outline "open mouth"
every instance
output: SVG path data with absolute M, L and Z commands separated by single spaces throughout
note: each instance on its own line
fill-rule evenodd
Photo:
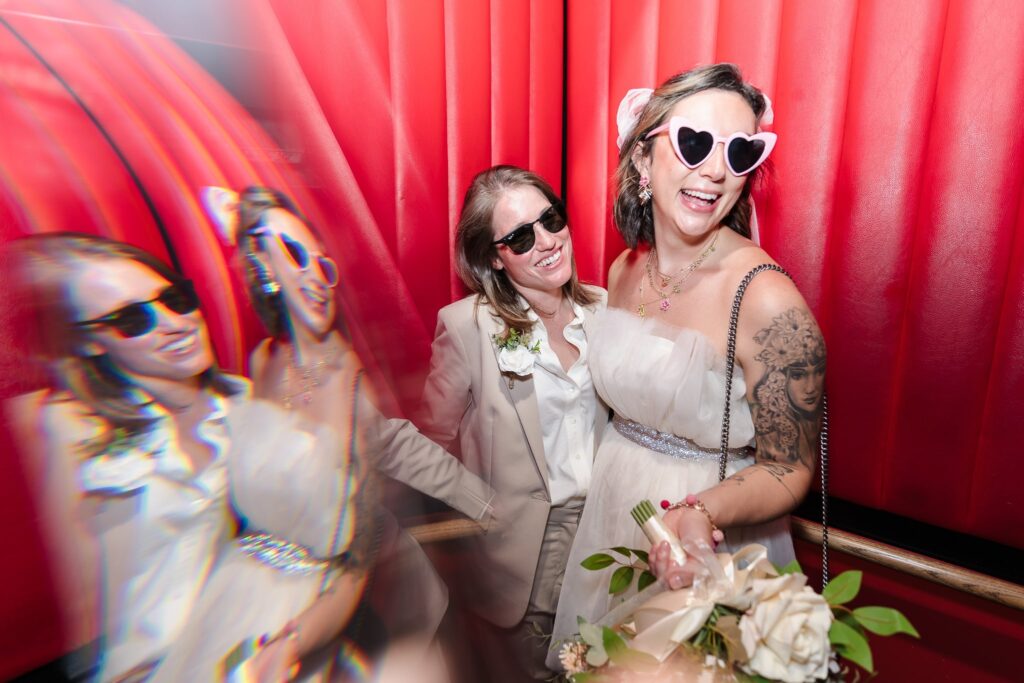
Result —
M 721 196 L 720 194 L 710 193 L 687 189 L 683 189 L 681 192 L 685 198 L 694 203 L 708 207 L 713 206 Z
M 553 266 L 559 263 L 562 257 L 562 249 L 558 248 L 554 254 L 534 264 L 538 267 L 545 268 Z
M 183 335 L 177 339 L 161 347 L 160 351 L 175 355 L 186 355 L 196 349 L 198 336 L 196 330 Z
M 325 307 L 330 299 L 325 294 L 309 289 L 303 288 L 301 291 L 306 300 L 315 306 L 321 307 Z

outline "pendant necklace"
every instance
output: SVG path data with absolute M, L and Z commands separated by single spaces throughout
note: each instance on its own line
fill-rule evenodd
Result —
M 652 247 L 648 255 L 645 265 L 645 277 L 641 277 L 639 288 L 639 296 L 640 302 L 636 309 L 637 315 L 642 319 L 646 318 L 648 305 L 658 302 L 660 311 L 665 312 L 671 309 L 671 297 L 681 292 L 683 285 L 687 280 L 715 250 L 721 227 L 715 233 L 708 245 L 693 262 L 680 268 L 674 275 L 666 276 L 658 270 L 657 275 L 661 285 L 655 282 L 655 276 L 657 257 L 657 247 Z M 652 290 L 658 294 L 657 298 L 648 301 L 644 301 L 644 289 L 645 279 L 649 282 Z

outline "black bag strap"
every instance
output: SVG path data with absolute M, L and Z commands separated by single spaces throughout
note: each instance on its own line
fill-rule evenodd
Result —
M 731 398 L 731 390 L 734 372 L 738 321 L 742 299 L 748 286 L 757 275 L 765 271 L 776 271 L 793 280 L 787 271 L 777 264 L 760 264 L 749 271 L 738 286 L 731 309 L 727 344 L 725 400 L 723 415 L 719 469 L 719 481 L 725 480 L 730 426 Z M 829 571 L 827 510 L 828 500 L 828 431 L 829 427 L 827 394 L 823 393 L 822 400 L 823 413 L 819 439 L 820 459 L 821 493 L 822 557 L 822 589 L 829 581 Z

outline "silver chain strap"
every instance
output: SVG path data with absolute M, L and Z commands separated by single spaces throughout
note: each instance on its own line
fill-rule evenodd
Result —
M 727 345 L 727 353 L 725 399 L 721 440 L 720 444 L 719 481 L 724 481 L 726 474 L 731 408 L 731 390 L 734 372 L 738 321 L 742 299 L 749 284 L 759 273 L 769 270 L 778 272 L 793 280 L 792 276 L 780 266 L 775 264 L 761 264 L 750 270 L 738 286 L 731 309 Z M 822 531 L 822 590 L 829 581 L 829 571 L 827 511 L 828 499 L 828 412 L 827 395 L 823 395 L 823 412 L 819 443 L 821 455 L 820 464 L 821 477 Z

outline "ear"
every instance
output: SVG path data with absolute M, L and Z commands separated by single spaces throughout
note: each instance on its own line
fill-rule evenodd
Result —
M 492 259 L 491 263 L 493 270 L 504 270 L 504 265 L 499 256 L 495 255 Z
M 638 141 L 634 147 L 631 156 L 631 161 L 634 167 L 641 176 L 650 176 L 650 161 L 649 157 L 644 150 L 644 142 Z

